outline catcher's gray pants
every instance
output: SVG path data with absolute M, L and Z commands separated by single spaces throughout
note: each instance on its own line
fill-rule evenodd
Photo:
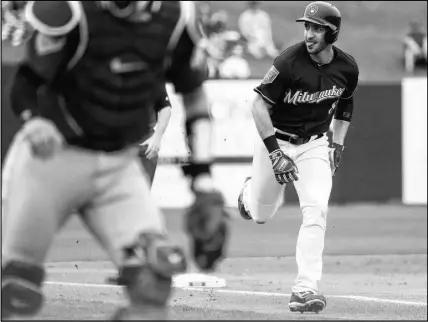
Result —
M 137 147 L 114 153 L 95 152 L 72 147 L 65 147 L 48 160 L 42 160 L 34 157 L 28 142 L 23 140 L 18 132 L 6 158 L 3 176 L 2 207 L 2 245 L 3 261 L 13 259 L 42 265 L 55 235 L 61 226 L 70 217 L 74 210 L 78 209 L 85 224 L 106 250 L 115 264 L 120 267 L 122 259 L 122 248 L 132 243 L 139 234 L 146 231 L 165 233 L 164 219 L 152 198 L 147 178 L 141 167 Z

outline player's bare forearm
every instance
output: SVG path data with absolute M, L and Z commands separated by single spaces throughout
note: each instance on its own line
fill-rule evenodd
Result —
M 212 162 L 212 129 L 207 96 L 203 86 L 201 86 L 190 93 L 183 94 L 183 103 L 186 108 L 186 120 L 187 134 L 189 138 L 189 142 L 192 153 L 192 159 L 197 162 Z
M 158 122 L 157 120 L 155 135 L 161 140 L 166 130 L 170 120 L 171 114 L 171 107 L 167 106 L 163 107 L 158 113 Z
M 342 120 L 335 119 L 334 121 L 333 130 L 333 135 L 332 137 L 333 143 L 338 143 L 336 144 L 344 145 L 345 139 L 349 128 L 350 122 Z
M 252 108 L 252 113 L 255 123 L 258 132 L 262 140 L 266 139 L 266 138 L 274 135 L 274 128 L 269 113 L 270 105 L 264 101 L 260 95 L 257 95 L 253 103 Z

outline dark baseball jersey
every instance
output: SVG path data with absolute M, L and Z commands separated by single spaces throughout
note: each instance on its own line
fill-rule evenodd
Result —
M 276 59 L 259 86 L 254 89 L 271 107 L 270 113 L 273 126 L 277 129 L 303 137 L 326 133 L 337 110 L 336 108 L 340 100 L 351 100 L 358 83 L 359 70 L 354 58 L 333 45 L 334 59 L 328 64 L 320 66 L 310 58 L 303 41 L 283 51 Z M 348 112 L 345 106 L 335 118 L 351 121 L 352 113 L 352 106 Z M 347 105 L 346 101 L 343 106 Z
M 74 2 L 58 1 L 37 1 L 33 3 L 29 21 L 39 28 L 28 43 L 28 59 L 20 68 L 12 95 L 12 104 L 18 114 L 24 109 L 34 109 L 34 103 L 38 101 L 36 113 L 53 121 L 64 136 L 69 144 L 95 150 L 114 151 L 122 149 L 129 145 L 137 143 L 153 129 L 153 120 L 157 113 L 155 103 L 163 94 L 166 82 L 171 81 L 177 93 L 188 93 L 201 86 L 207 75 L 206 64 L 194 65 L 192 59 L 201 36 L 195 26 L 196 18 L 193 13 L 192 3 L 177 1 L 163 1 L 158 4 L 155 11 L 143 11 L 131 21 L 115 17 L 112 13 L 98 6 L 99 1 L 78 1 Z M 81 11 L 81 16 L 76 27 L 63 37 L 49 37 L 43 31 L 43 22 L 57 23 L 55 17 L 66 16 L 65 11 L 72 11 L 68 6 Z M 36 96 L 27 85 L 27 100 L 23 95 L 23 84 L 29 84 L 38 90 L 38 98 L 33 100 Z

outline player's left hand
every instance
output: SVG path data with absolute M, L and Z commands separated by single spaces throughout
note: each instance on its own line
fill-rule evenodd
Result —
M 269 157 L 271 161 L 275 177 L 278 183 L 282 185 L 295 181 L 299 180 L 299 172 L 297 166 L 293 160 L 285 154 L 281 149 L 277 149 L 269 154 Z
M 330 163 L 332 174 L 333 178 L 334 177 L 341 161 L 342 154 L 344 149 L 344 146 L 336 143 L 332 143 L 332 147 L 330 149 Z
M 158 156 L 161 144 L 161 138 L 157 137 L 156 133 L 149 138 L 147 140 L 140 144 L 141 147 L 145 148 L 145 153 L 144 151 L 145 157 L 149 160 Z

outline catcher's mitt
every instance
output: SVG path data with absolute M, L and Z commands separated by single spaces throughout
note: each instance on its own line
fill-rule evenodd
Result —
M 228 235 L 228 220 L 229 216 L 224 208 L 224 201 L 222 195 L 218 192 L 195 192 L 196 199 L 186 214 L 186 231 L 188 232 L 193 243 L 193 255 L 196 263 L 202 270 L 213 270 L 216 263 L 224 257 L 225 247 Z

